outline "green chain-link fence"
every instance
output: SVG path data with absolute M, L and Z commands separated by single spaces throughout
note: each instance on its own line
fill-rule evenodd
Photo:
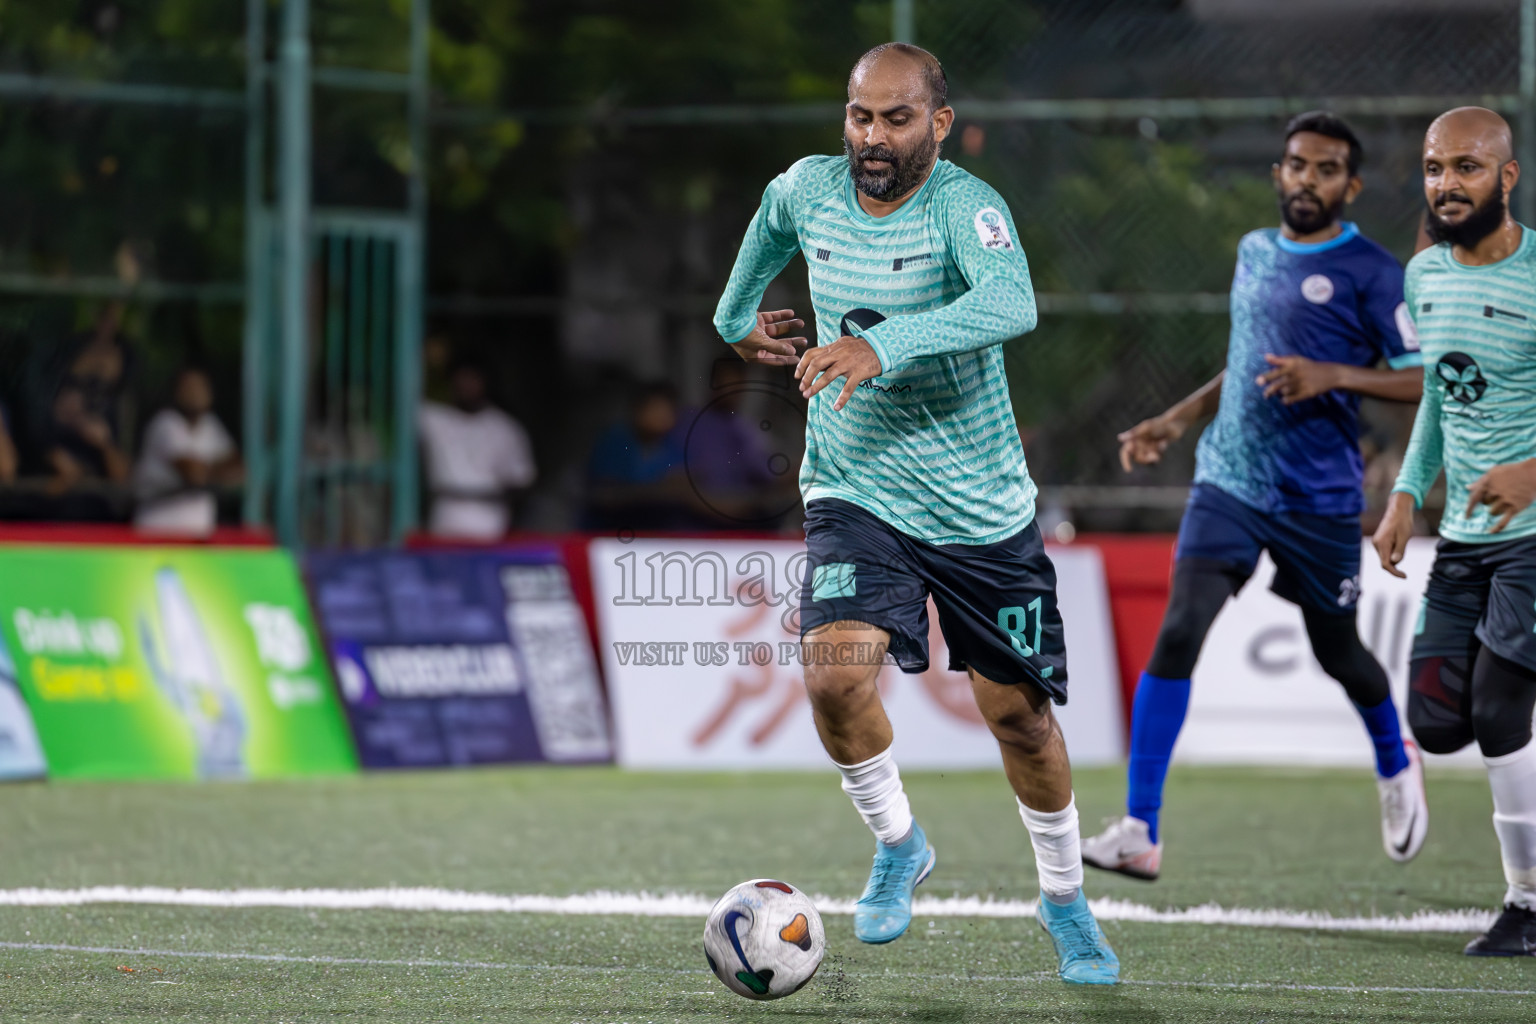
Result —
M 1008 348 L 1010 378 L 1033 469 L 1050 498 L 1093 527 L 1168 527 L 1193 464 L 1193 445 L 1183 445 L 1162 468 L 1126 479 L 1116 466 L 1114 433 L 1208 380 L 1224 363 L 1227 290 L 1237 238 L 1278 220 L 1268 174 L 1288 115 L 1327 104 L 1353 121 L 1366 146 L 1366 192 L 1351 213 L 1366 232 L 1406 259 L 1422 205 L 1417 166 L 1423 129 L 1436 112 L 1465 101 L 1494 105 L 1512 118 L 1523 154 L 1536 142 L 1536 5 L 1529 0 L 966 0 L 738 0 L 669 0 L 664 3 L 433 0 L 426 252 L 429 331 L 492 364 L 497 398 L 528 425 L 543 472 L 526 523 L 561 528 L 578 520 L 583 460 L 592 436 L 619 410 L 626 379 L 670 377 L 695 405 L 709 398 L 711 361 L 723 353 L 708 320 L 746 222 L 769 178 L 800 156 L 839 148 L 843 80 L 853 59 L 903 26 L 946 64 L 959 121 L 944 154 L 999 188 L 1018 220 L 1044 314 L 1038 331 Z M 185 352 L 223 360 L 226 398 L 239 381 L 244 265 L 244 2 L 92 0 L 46 5 L 0 0 L 0 160 L 9 184 L 0 201 L 0 399 L 16 418 L 46 382 L 28 383 L 39 345 L 89 327 L 105 296 L 128 291 L 113 268 L 124 240 L 140 246 L 144 276 L 132 291 L 129 322 L 151 375 L 146 402 Z M 316 202 L 332 206 L 400 204 L 410 152 L 404 98 L 388 90 L 404 70 L 408 0 L 313 0 Z M 1400 445 L 1404 416 L 1378 406 L 1368 414 L 1374 448 Z M 802 272 L 794 265 L 769 301 L 806 304 Z M 273 39 L 281 2 L 261 3 Z

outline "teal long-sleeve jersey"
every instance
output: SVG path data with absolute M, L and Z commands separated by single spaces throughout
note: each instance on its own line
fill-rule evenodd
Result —
M 1404 295 L 1416 325 L 1424 363 L 1424 391 L 1395 491 L 1409 494 L 1421 506 L 1443 466 L 1447 477 L 1446 504 L 1439 532 L 1449 540 L 1468 543 L 1495 542 L 1536 535 L 1536 505 L 1517 514 L 1502 533 L 1490 532 L 1499 519 L 1487 506 L 1477 506 L 1470 517 L 1465 515 L 1471 487 L 1478 477 L 1495 466 L 1536 458 L 1536 236 L 1525 226 L 1518 249 L 1503 261 L 1485 266 L 1466 266 L 1456 261 L 1448 243 L 1419 252 L 1408 264 Z
M 841 411 L 832 411 L 841 383 L 820 392 L 809 402 L 806 451 L 799 478 L 804 501 L 835 497 L 859 506 L 909 536 L 937 544 L 988 544 L 1015 535 L 1033 520 L 1035 496 L 1009 398 L 1001 343 L 1032 330 L 1038 319 L 1028 268 L 1007 206 L 992 187 L 942 159 L 919 190 L 895 213 L 875 219 L 860 208 L 844 156 L 819 156 L 803 159 L 770 183 L 746 235 L 713 321 L 723 340 L 734 343 L 751 333 L 764 290 L 798 251 L 807 259 L 817 339 L 835 341 L 846 313 L 870 308 L 887 319 L 869 328 L 849 327 L 869 343 L 881 362 L 881 375 L 862 384 Z

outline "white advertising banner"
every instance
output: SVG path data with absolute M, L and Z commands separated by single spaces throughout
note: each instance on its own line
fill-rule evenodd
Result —
M 1369 766 L 1375 764 L 1365 728 L 1337 682 L 1326 675 L 1311 654 L 1299 609 L 1270 592 L 1275 567 L 1266 555 L 1248 584 L 1216 619 L 1195 671 L 1189 717 L 1179 740 L 1174 759 L 1185 762 L 1295 764 Z M 1434 558 L 1435 540 L 1428 538 L 1412 539 L 1401 567 L 1408 579 L 1397 579 L 1382 569 L 1369 541 L 1363 542 L 1359 626 L 1362 640 L 1387 670 L 1400 714 L 1406 714 L 1409 655 L 1426 581 Z M 1482 764 L 1474 745 L 1452 756 L 1427 758 L 1428 763 Z
M 615 724 L 620 764 L 651 768 L 823 768 L 829 764 L 813 725 L 804 689 L 795 616 L 806 555 L 800 542 L 667 539 L 595 540 L 589 550 L 602 651 Z M 1092 548 L 1053 548 L 1069 653 L 1070 705 L 1057 710 L 1074 764 L 1109 763 L 1123 758 L 1123 730 L 1113 634 L 1100 554 Z M 896 755 L 903 766 L 959 768 L 1001 765 L 996 745 L 976 710 L 965 674 L 947 671 L 948 655 L 930 603 L 930 670 L 912 676 L 887 663 L 877 681 L 894 730 Z

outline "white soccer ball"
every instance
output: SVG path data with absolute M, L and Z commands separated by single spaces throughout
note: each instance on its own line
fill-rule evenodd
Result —
M 723 895 L 709 912 L 704 931 L 704 949 L 711 969 L 728 988 L 739 995 L 753 1000 L 770 1000 L 789 995 L 804 986 L 815 974 L 826 950 L 823 923 L 812 901 L 801 891 L 787 883 L 770 879 L 756 879 L 739 884 Z

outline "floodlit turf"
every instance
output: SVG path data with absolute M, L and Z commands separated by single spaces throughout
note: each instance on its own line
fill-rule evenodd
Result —
M 797 996 L 759 1005 L 733 997 L 703 968 L 699 920 L 391 911 L 232 910 L 110 904 L 63 908 L 0 907 L 0 983 L 0 1021 L 151 1021 L 778 1021 L 1530 1021 L 1536 1018 L 1536 961 L 1472 961 L 1458 952 L 1468 935 L 1353 933 L 1109 922 L 1105 928 L 1123 960 L 1126 984 L 1114 990 L 1069 989 L 1054 978 L 1049 944 L 1033 921 L 920 917 L 907 937 L 887 947 L 859 946 L 846 916 L 828 916 L 829 959 L 817 979 Z M 432 886 L 480 892 L 563 895 L 600 890 L 717 894 L 748 876 L 779 875 L 812 892 L 855 897 L 863 885 L 872 843 L 831 775 L 629 775 L 602 769 L 442 772 L 306 782 L 241 784 L 65 784 L 0 787 L 0 889 L 120 885 L 218 888 Z M 1381 854 L 1372 781 L 1360 772 L 1176 769 L 1169 786 L 1164 880 L 1151 885 L 1090 873 L 1089 892 L 1163 908 L 1201 905 L 1323 911 L 1338 917 L 1495 907 L 1503 890 L 1486 783 L 1479 773 L 1431 774 L 1432 832 L 1421 857 L 1405 869 Z M 1000 774 L 911 774 L 912 801 L 939 853 L 938 869 L 919 893 L 1027 899 L 1034 894 L 1030 847 Z M 1086 830 L 1118 808 L 1119 772 L 1079 772 L 1076 787 Z

